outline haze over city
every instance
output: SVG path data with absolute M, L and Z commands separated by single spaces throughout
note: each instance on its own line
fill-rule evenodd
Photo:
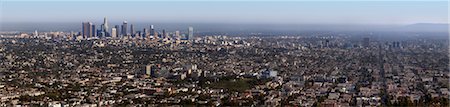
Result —
M 321 0 L 317 1 L 307 0 L 211 0 L 93 0 L 67 0 L 63 1 L 49 0 L 0 0 L 0 107 L 43 107 L 108 107 L 199 106 L 234 107 L 238 106 L 253 107 L 379 107 L 448 107 L 450 103 L 450 70 L 448 1 L 440 0 L 399 0 L 395 1 L 383 0 Z
M 36 1 L 20 0 L 16 1 L 12 0 L 5 0 L 1 2 L 1 10 L 0 23 L 3 23 L 1 27 L 3 31 L 7 31 L 15 29 L 22 29 L 30 31 L 38 29 L 36 26 L 41 26 L 40 30 L 48 31 L 56 29 L 68 31 L 80 30 L 75 24 L 81 21 L 88 21 L 96 23 L 101 23 L 103 17 L 108 17 L 110 23 L 119 24 L 123 21 L 134 23 L 138 26 L 144 26 L 143 23 L 152 24 L 157 24 L 168 28 L 181 29 L 176 26 L 194 25 L 192 26 L 208 29 L 211 31 L 250 29 L 283 30 L 318 30 L 322 29 L 327 30 L 391 30 L 394 28 L 417 24 L 437 24 L 437 29 L 445 29 L 448 19 L 448 2 L 444 0 L 424 1 L 420 0 L 414 1 L 397 1 L 375 0 L 368 1 L 338 0 L 334 0 L 312 1 L 308 0 L 290 1 L 272 1 L 244 0 L 224 1 L 220 0 L 206 1 L 199 0 L 195 1 L 171 0 L 167 1 L 152 0 L 148 1 L 136 0 L 130 2 L 121 0 L 105 1 L 100 0 L 88 1 L 78 1 L 70 0 L 64 1 L 40 0 Z

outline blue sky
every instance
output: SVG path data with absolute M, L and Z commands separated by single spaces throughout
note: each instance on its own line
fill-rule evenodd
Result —
M 71 0 L 64 1 L 48 0 L 39 0 L 35 1 L 27 0 L 1 0 L 0 22 L 80 22 L 84 21 L 101 22 L 105 16 L 112 22 L 120 22 L 126 20 L 130 22 L 152 22 L 193 23 L 243 23 L 282 24 L 366 24 L 389 25 L 398 25 L 420 23 L 448 23 L 448 2 L 445 0 L 423 1 L 419 0 L 411 1 L 401 0 L 397 1 L 379 0 L 365 0 L 361 1 L 345 0 L 326 0 L 316 1 L 302 0 L 298 1 L 290 0 L 277 1 L 265 0 L 247 0 L 243 1 L 235 0 L 229 1 L 215 0 L 211 1 L 201 0 L 171 0 L 167 1 L 151 0 L 152 1 L 136 0 L 129 1 L 121 0 L 111 0 L 113 1 L 99 0 L 92 1 L 84 0 L 79 1 Z

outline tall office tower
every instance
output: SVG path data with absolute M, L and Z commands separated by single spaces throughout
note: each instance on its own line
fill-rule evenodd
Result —
M 121 32 L 122 30 L 122 36 L 126 36 L 127 34 L 127 21 L 124 21 L 122 27 Z
M 151 77 L 157 77 L 157 72 L 158 66 L 153 64 L 148 64 L 150 65 L 146 65 L 145 70 L 145 74 Z
M 36 38 L 38 35 L 38 34 L 37 30 L 35 30 L 34 35 Z
M 175 31 L 175 37 L 176 39 L 180 39 L 180 33 L 177 29 L 177 31 Z
M 145 27 L 143 30 L 142 37 L 143 38 L 147 37 L 148 35 L 148 31 Z
M 105 25 L 101 24 L 99 29 L 97 31 L 98 36 L 97 34 L 98 38 L 104 37 L 101 35 L 106 33 L 104 31 L 104 26 Z
M 155 32 L 154 27 L 152 24 L 150 27 L 150 34 L 151 36 L 155 36 Z
M 104 32 L 100 29 L 98 29 L 96 34 L 98 35 L 94 36 L 95 37 L 99 37 L 97 38 L 104 37 L 105 36 L 105 32 Z
M 161 38 L 166 38 L 166 33 L 164 28 L 162 32 Z
M 103 32 L 108 33 L 109 33 L 108 29 L 109 27 L 108 26 L 107 19 L 108 18 L 104 17 L 103 30 Z
M 133 24 L 130 24 L 130 33 L 133 38 L 135 33 Z
M 115 34 L 116 32 L 116 37 L 119 37 L 120 34 L 119 31 L 120 33 L 119 28 L 120 28 L 119 25 L 116 25 L 114 27 L 116 30 Z
M 193 32 L 193 27 L 189 27 L 188 30 L 188 38 L 186 39 L 191 40 L 192 40 L 194 35 L 193 34 L 194 30 Z
M 93 29 L 95 29 L 91 27 L 93 27 L 93 24 L 90 22 L 83 22 L 82 25 L 82 34 L 83 38 L 88 38 L 92 36 L 94 32 Z
M 92 25 L 92 35 L 89 37 L 97 37 L 98 33 L 98 31 L 95 27 L 95 25 Z
M 91 30 L 90 26 L 91 27 L 88 22 L 82 22 L 82 34 L 83 38 L 85 38 L 89 35 L 89 31 Z
M 113 29 L 112 27 L 111 34 L 112 38 L 116 38 L 117 36 L 117 31 L 115 30 L 118 30 L 114 27 Z

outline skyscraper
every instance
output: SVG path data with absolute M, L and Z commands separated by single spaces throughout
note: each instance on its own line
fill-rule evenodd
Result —
M 96 29 L 94 24 L 92 24 L 92 33 L 91 37 L 97 37 L 97 29 Z
M 94 36 L 95 37 L 99 37 L 97 38 L 104 37 L 105 36 L 105 32 L 104 32 L 100 29 L 98 29 L 96 34 L 98 35 Z
M 177 31 L 175 31 L 175 37 L 178 41 L 180 38 L 180 33 L 177 29 Z
M 121 29 L 122 33 L 122 36 L 126 36 L 127 34 L 127 21 L 124 21 L 122 27 L 122 31 Z
M 150 34 L 151 36 L 155 36 L 155 32 L 154 27 L 152 24 L 150 27 Z
M 105 33 L 104 30 L 104 24 L 101 24 L 100 29 L 97 30 L 97 36 L 96 37 L 100 38 L 105 36 L 106 31 Z
M 116 38 L 117 36 L 117 32 L 115 26 L 113 29 L 112 27 L 111 34 L 112 38 Z
M 116 37 L 119 37 L 120 38 L 119 34 L 120 35 L 119 27 L 120 29 L 119 25 L 115 25 L 114 29 L 115 27 L 116 29 Z
M 92 35 L 89 37 L 96 37 L 97 35 L 97 28 L 96 30 L 95 25 L 93 25 L 91 26 L 92 30 Z
M 150 65 L 146 65 L 145 70 L 145 74 L 151 77 L 157 77 L 157 74 L 156 76 L 157 72 L 156 69 L 157 71 L 157 66 L 152 64 L 148 64 Z
M 162 32 L 161 38 L 166 38 L 166 33 L 164 28 Z
M 193 27 L 189 27 L 188 30 L 188 38 L 186 39 L 191 40 L 192 40 L 194 35 L 193 34 L 194 30 L 193 32 Z
M 89 35 L 90 27 L 89 23 L 87 22 L 82 22 L 82 34 L 83 38 L 87 38 L 85 37 Z
M 135 33 L 133 24 L 131 24 L 130 27 L 130 33 L 133 38 Z
M 82 34 L 83 38 L 88 38 L 93 36 L 95 28 L 93 28 L 94 25 L 90 22 L 83 22 L 82 25 Z
M 147 37 L 148 35 L 148 31 L 145 27 L 143 30 L 142 37 L 143 38 Z
M 145 74 L 150 77 L 157 77 L 161 74 L 159 73 L 160 71 L 160 65 L 158 64 L 159 65 L 153 64 L 149 64 L 145 66 Z
M 39 31 L 35 30 L 34 35 L 36 38 L 38 36 L 38 32 Z
M 103 30 L 103 32 L 108 33 L 109 33 L 108 29 L 109 27 L 108 26 L 107 19 L 108 18 L 104 17 Z

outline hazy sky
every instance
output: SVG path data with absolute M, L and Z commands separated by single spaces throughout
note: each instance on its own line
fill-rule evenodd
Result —
M 316 1 L 302 0 L 298 1 L 286 0 L 282 1 L 260 0 L 247 0 L 243 1 L 235 0 L 231 1 L 213 0 L 214 1 L 198 0 L 193 1 L 187 0 L 179 0 L 161 1 L 155 0 L 151 1 L 135 0 L 132 1 L 118 0 L 111 1 L 99 0 L 90 1 L 86 0 L 77 1 L 73 0 L 62 1 L 48 0 L 38 0 L 34 1 L 28 0 L 21 0 L 17 1 L 11 0 L 0 0 L 0 22 L 80 22 L 84 21 L 101 22 L 105 16 L 112 22 L 120 22 L 126 20 L 130 22 L 162 22 L 185 23 L 249 23 L 278 24 L 380 24 L 385 25 L 424 23 L 448 23 L 448 7 L 449 3 L 445 0 L 423 1 L 419 0 L 411 1 L 367 0 L 359 1 L 345 0 L 326 0 Z

